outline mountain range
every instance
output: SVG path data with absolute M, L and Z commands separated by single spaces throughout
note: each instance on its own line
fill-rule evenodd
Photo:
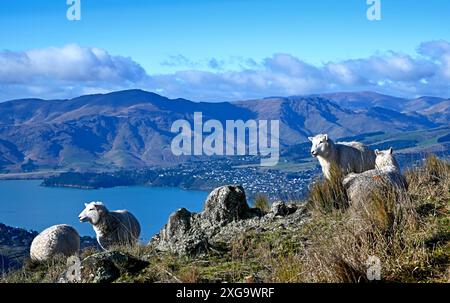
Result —
M 170 132 L 171 124 L 178 119 L 193 120 L 193 112 L 202 112 L 204 120 L 213 119 L 220 120 L 276 119 L 280 121 L 280 144 L 284 149 L 307 141 L 307 137 L 319 133 L 328 133 L 333 139 L 375 132 L 398 133 L 437 128 L 450 125 L 450 99 L 427 97 L 405 99 L 369 92 L 321 94 L 304 96 L 278 97 L 232 102 L 211 103 L 205 102 L 194 102 L 184 99 L 170 99 L 157 94 L 140 90 L 128 90 L 104 94 L 88 95 L 66 100 L 21 99 L 0 103 L 0 170 L 4 172 L 16 172 L 57 169 L 96 170 L 168 165 L 184 162 L 187 158 L 173 156 L 169 144 L 176 134 Z

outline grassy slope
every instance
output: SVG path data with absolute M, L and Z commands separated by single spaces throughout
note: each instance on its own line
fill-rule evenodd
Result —
M 221 281 L 236 282 L 261 280 L 267 282 L 366 282 L 367 260 L 369 256 L 377 256 L 381 261 L 383 281 L 408 282 L 450 282 L 450 215 L 450 164 L 432 157 L 421 167 L 406 173 L 409 184 L 408 192 L 400 192 L 387 188 L 373 194 L 365 209 L 356 209 L 349 207 L 338 176 L 332 182 L 316 183 L 312 188 L 307 202 L 312 218 L 298 231 L 255 232 L 238 235 L 229 246 L 229 252 L 222 254 L 212 254 L 199 258 L 182 257 L 159 253 L 148 247 L 122 248 L 118 249 L 150 262 L 149 266 L 136 275 L 122 277 L 116 282 L 202 282 Z M 4 282 L 54 282 L 65 267 L 64 260 L 56 259 L 43 264 L 28 263 L 23 269 L 8 275 L 0 280 Z M 93 252 L 84 252 L 85 256 Z

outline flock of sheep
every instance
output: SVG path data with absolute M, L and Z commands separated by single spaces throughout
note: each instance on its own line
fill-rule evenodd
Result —
M 326 135 L 322 134 L 308 139 L 312 142 L 311 155 L 319 160 L 325 178 L 331 179 L 332 162 L 336 164 L 346 176 L 343 182 L 351 202 L 356 203 L 363 202 L 367 197 L 367 192 L 378 183 L 373 180 L 380 179 L 387 180 L 394 186 L 405 188 L 407 184 L 394 157 L 392 148 L 386 151 L 371 150 L 360 142 L 345 142 L 335 143 Z M 79 221 L 91 223 L 96 233 L 97 240 L 101 248 L 106 250 L 119 245 L 132 245 L 138 242 L 141 230 L 138 220 L 131 213 L 125 210 L 115 211 L 109 211 L 102 202 L 92 202 L 85 204 L 85 208 L 79 215 Z M 80 248 L 80 237 L 78 233 L 73 227 L 66 225 L 55 225 L 43 231 L 33 240 L 30 251 L 31 259 L 38 261 L 45 261 L 56 255 L 61 254 L 67 256 L 78 255 Z
M 80 213 L 79 218 L 80 222 L 88 222 L 92 224 L 95 232 L 98 243 L 102 249 L 107 250 L 115 246 L 122 245 L 133 245 L 138 241 L 141 230 L 138 220 L 129 212 L 125 210 L 109 211 L 102 202 L 85 203 L 85 209 Z M 37 261 L 44 261 L 61 254 L 67 256 L 78 255 L 80 248 L 80 237 L 77 231 L 73 227 L 63 224 L 53 226 L 45 230 L 36 237 L 31 244 L 30 253 L 31 259 Z
M 343 172 L 344 176 L 343 184 L 348 194 L 351 203 L 357 204 L 366 201 L 371 191 L 385 182 L 389 183 L 396 188 L 405 189 L 407 188 L 406 178 L 402 175 L 400 167 L 394 156 L 392 147 L 387 151 L 372 150 L 362 143 L 356 142 L 341 142 L 335 143 L 325 134 L 321 134 L 308 139 L 312 142 L 311 154 L 319 160 L 325 178 L 330 179 L 332 174 L 332 165 L 333 163 Z M 384 182 L 376 182 L 378 180 Z

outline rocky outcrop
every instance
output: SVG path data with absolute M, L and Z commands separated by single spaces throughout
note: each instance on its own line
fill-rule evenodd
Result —
M 135 274 L 137 273 L 149 265 L 149 263 L 143 260 L 138 259 L 128 254 L 116 251 L 108 252 L 97 253 L 90 256 L 81 261 L 78 268 L 74 268 L 73 266 L 61 275 L 59 282 L 62 283 L 76 282 L 91 283 L 106 283 L 113 282 L 119 278 L 128 274 Z
M 150 244 L 160 251 L 166 251 L 182 255 L 197 255 L 212 251 L 216 251 L 226 249 L 228 244 L 238 235 L 251 231 L 264 231 L 290 228 L 294 229 L 303 223 L 306 216 L 305 207 L 294 204 L 287 205 L 282 202 L 274 203 L 269 213 L 265 214 L 259 209 L 249 207 L 244 190 L 241 186 L 228 185 L 213 190 L 207 198 L 203 212 L 199 213 L 192 213 L 184 208 L 178 210 L 171 215 L 167 223 L 160 232 L 151 240 Z
M 258 216 L 258 213 L 252 212 L 247 204 L 246 197 L 244 190 L 241 186 L 225 186 L 214 189 L 209 195 L 206 201 L 204 209 L 202 213 L 202 218 L 212 224 L 224 225 L 233 221 L 247 218 L 253 214 Z

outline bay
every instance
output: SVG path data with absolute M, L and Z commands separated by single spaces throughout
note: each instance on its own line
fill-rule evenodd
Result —
M 78 222 L 78 214 L 84 209 L 84 203 L 92 201 L 103 201 L 109 210 L 126 209 L 132 212 L 138 219 L 142 228 L 141 241 L 146 242 L 163 227 L 171 213 L 180 208 L 184 207 L 191 211 L 197 212 L 201 211 L 208 193 L 199 191 L 188 191 L 177 188 L 160 188 L 139 186 L 127 187 L 120 187 L 92 190 L 65 188 L 52 188 L 40 186 L 42 180 L 9 180 L 0 182 L 0 223 L 15 227 L 35 230 L 39 232 L 52 225 L 59 224 L 69 224 L 76 228 L 81 235 L 94 236 L 95 234 L 90 224 Z

